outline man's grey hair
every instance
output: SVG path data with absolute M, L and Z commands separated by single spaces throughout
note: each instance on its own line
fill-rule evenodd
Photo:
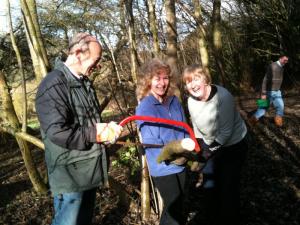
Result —
M 91 42 L 95 42 L 99 43 L 97 39 L 95 37 L 88 33 L 77 33 L 70 39 L 69 44 L 68 51 L 69 49 L 69 54 L 72 54 L 76 49 L 80 49 L 83 53 L 84 52 L 89 50 L 89 43 Z

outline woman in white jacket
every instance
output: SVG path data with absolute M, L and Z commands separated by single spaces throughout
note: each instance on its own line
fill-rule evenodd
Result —
M 211 84 L 211 78 L 198 64 L 186 67 L 183 74 L 183 81 L 189 94 L 188 103 L 188 107 L 195 134 L 202 148 L 201 157 L 208 160 L 206 166 L 203 171 L 204 179 L 203 187 L 205 191 L 205 203 L 209 218 L 212 224 L 222 224 L 239 225 L 239 188 L 241 167 L 245 160 L 247 149 L 246 137 L 247 129 L 245 124 L 235 106 L 233 97 L 228 90 L 220 86 Z

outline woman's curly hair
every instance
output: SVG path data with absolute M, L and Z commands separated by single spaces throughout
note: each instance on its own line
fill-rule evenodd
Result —
M 153 58 L 142 66 L 139 70 L 138 74 L 138 78 L 136 92 L 137 100 L 140 101 L 149 94 L 149 92 L 151 88 L 151 81 L 153 77 L 157 75 L 159 71 L 164 70 L 165 70 L 168 75 L 170 80 L 168 89 L 166 95 L 166 96 L 170 96 L 174 94 L 175 85 L 173 81 L 172 80 L 172 73 L 171 68 L 168 64 L 161 60 L 156 58 Z

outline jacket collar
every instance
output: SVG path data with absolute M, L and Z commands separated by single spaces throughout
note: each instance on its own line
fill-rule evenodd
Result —
M 152 94 L 149 94 L 146 98 L 147 103 L 155 105 L 164 105 L 169 106 L 175 97 L 174 95 L 172 96 L 168 96 L 165 101 L 164 103 L 159 102 Z
M 284 66 L 280 63 L 279 59 L 278 61 L 275 62 L 279 65 L 278 66 L 282 67 Z
M 89 91 L 91 84 L 91 83 L 89 79 L 85 76 L 83 76 L 80 78 L 79 78 L 73 74 L 69 68 L 59 59 L 61 58 L 57 58 L 55 62 L 55 69 L 56 69 L 64 73 L 71 88 L 72 87 L 80 87 L 83 85 L 85 85 Z

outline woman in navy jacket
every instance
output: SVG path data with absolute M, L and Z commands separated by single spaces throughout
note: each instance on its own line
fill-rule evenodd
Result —
M 137 90 L 137 97 L 140 102 L 136 110 L 136 115 L 149 116 L 180 121 L 185 121 L 183 109 L 178 99 L 173 93 L 175 89 L 173 86 L 170 66 L 158 59 L 152 59 L 141 68 L 138 81 Z M 150 174 L 163 200 L 163 208 L 160 221 L 160 225 L 168 224 L 169 225 L 177 225 L 185 223 L 182 211 L 186 174 L 184 166 L 180 166 L 173 164 L 167 164 L 164 162 L 158 164 L 156 160 L 162 149 L 158 147 L 147 147 L 145 151 Z M 185 138 L 189 136 L 183 128 L 157 123 L 152 123 L 145 121 L 137 121 L 138 127 L 140 131 L 143 143 L 165 145 L 171 141 Z

